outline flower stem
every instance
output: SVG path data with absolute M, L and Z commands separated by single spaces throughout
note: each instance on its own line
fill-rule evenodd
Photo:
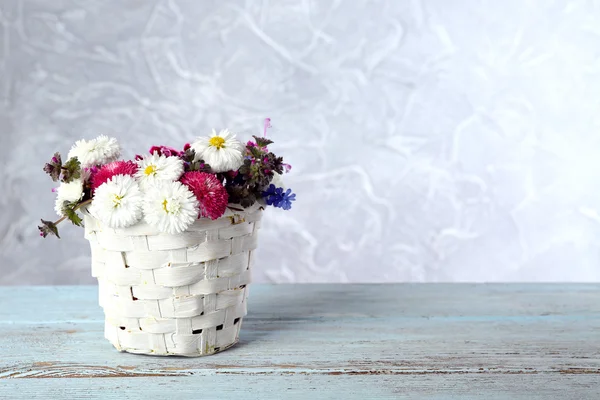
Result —
M 93 199 L 89 199 L 87 200 L 82 202 L 75 207 L 74 207 L 73 211 L 76 211 L 85 205 L 89 204 L 91 203 Z M 68 217 L 64 216 L 62 217 L 53 223 L 56 225 L 58 225 Z

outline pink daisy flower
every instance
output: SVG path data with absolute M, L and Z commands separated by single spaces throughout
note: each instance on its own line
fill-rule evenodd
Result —
M 101 185 L 109 180 L 116 175 L 134 175 L 137 171 L 138 167 L 137 164 L 131 161 L 115 161 L 102 166 L 97 172 L 93 174 L 91 179 L 92 187 L 92 193 Z
M 228 194 L 224 186 L 214 174 L 196 171 L 185 172 L 180 182 L 187 186 L 195 195 L 199 203 L 200 212 L 198 217 L 207 217 L 214 220 L 222 216 L 226 209 L 228 202 Z

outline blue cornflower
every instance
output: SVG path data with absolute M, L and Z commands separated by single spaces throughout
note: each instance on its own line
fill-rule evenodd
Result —
M 292 193 L 291 189 L 287 189 L 284 193 L 284 189 L 280 187 L 278 189 L 274 184 L 270 184 L 270 186 L 262 194 L 266 201 L 267 205 L 271 205 L 275 207 L 280 208 L 287 210 L 291 209 L 292 205 L 291 202 L 296 200 L 296 194 Z
M 292 201 L 296 201 L 296 195 L 294 192 L 293 194 L 291 189 L 287 189 L 287 191 L 286 192 L 282 194 L 282 197 L 279 204 L 279 207 L 285 210 L 290 210 L 292 206 Z

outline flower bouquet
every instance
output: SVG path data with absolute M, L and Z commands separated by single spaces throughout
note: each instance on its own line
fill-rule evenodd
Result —
M 57 152 L 43 169 L 57 183 L 55 209 L 61 218 L 54 222 L 43 220 L 39 227 L 41 236 L 59 236 L 58 225 L 66 220 L 85 228 L 85 237 L 90 241 L 92 256 L 92 275 L 98 279 L 100 304 L 106 313 L 105 336 L 118 350 L 144 354 L 197 356 L 213 354 L 234 345 L 238 340 L 242 319 L 246 314 L 246 302 L 250 273 L 262 211 L 267 205 L 289 210 L 296 196 L 282 184 L 282 175 L 292 168 L 268 149 L 273 142 L 265 136 L 270 120 L 266 118 L 263 136 L 243 144 L 227 129 L 185 145 L 181 151 L 167 146 L 153 146 L 148 154 L 135 156 L 134 160 L 120 160 L 121 149 L 116 139 L 105 136 L 75 142 L 64 163 Z

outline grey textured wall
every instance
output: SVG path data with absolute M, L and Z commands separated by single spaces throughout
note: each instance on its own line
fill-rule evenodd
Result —
M 300 196 L 292 213 L 273 210 L 266 216 L 255 273 L 255 281 L 490 281 L 599 281 L 600 133 L 600 3 L 596 1 L 361 1 L 284 1 L 0 0 L 0 188 L 0 283 L 90 283 L 88 247 L 79 228 L 63 228 L 63 240 L 37 238 L 37 218 L 53 216 L 52 185 L 40 168 L 55 149 L 66 152 L 74 139 L 106 133 L 118 137 L 131 156 L 157 143 L 178 146 L 213 127 L 228 127 L 246 136 L 258 131 L 263 117 L 272 117 L 277 148 L 295 167 L 287 182 Z

